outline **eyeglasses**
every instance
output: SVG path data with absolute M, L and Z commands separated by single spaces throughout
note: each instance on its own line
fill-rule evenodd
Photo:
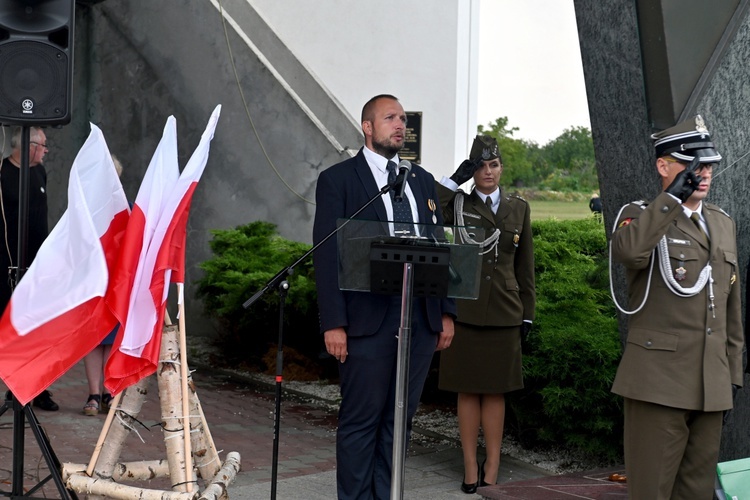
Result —
M 33 141 L 30 141 L 30 144 L 43 147 L 45 149 L 49 150 L 49 148 L 47 144 L 44 144 Z
M 702 172 L 711 172 L 716 164 L 714 163 L 699 163 L 696 168 L 695 171 L 699 173 Z M 669 158 L 664 159 L 669 163 L 673 163 L 681 165 L 686 167 L 689 163 L 687 162 Z

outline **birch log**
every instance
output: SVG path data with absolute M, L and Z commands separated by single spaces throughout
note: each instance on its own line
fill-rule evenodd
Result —
M 191 428 L 192 428 L 191 437 L 194 462 L 202 479 L 209 481 L 217 474 L 221 466 L 220 459 L 215 444 L 211 435 L 193 382 L 192 377 L 188 376 L 189 386 L 189 405 Z
M 78 493 L 87 494 L 89 499 L 93 495 L 103 498 L 121 500 L 192 500 L 196 499 L 198 495 L 197 491 L 192 493 L 155 490 L 120 484 L 113 481 L 89 477 L 84 474 L 74 474 L 69 477 L 67 481 L 67 486 Z
M 236 452 L 229 452 L 226 461 L 220 470 L 198 499 L 203 500 L 221 500 L 228 499 L 228 487 L 235 478 L 241 467 L 241 463 L 240 454 Z
M 173 325 L 163 327 L 163 331 L 159 366 L 157 372 L 157 376 L 161 409 L 162 426 L 173 491 L 188 492 L 187 482 L 184 436 L 182 421 L 183 407 L 182 402 L 181 379 L 179 364 L 180 360 L 178 334 L 178 328 Z
M 114 469 L 119 460 L 123 443 L 132 430 L 140 425 L 136 420 L 141 410 L 147 394 L 148 377 L 144 377 L 137 383 L 127 388 L 123 392 L 118 409 L 116 411 L 112 424 L 107 432 L 105 443 L 98 456 L 92 477 L 96 480 L 110 480 L 113 474 Z M 89 500 L 100 500 L 107 497 L 99 497 L 93 492 L 88 496 Z
M 161 477 L 169 477 L 169 470 L 167 460 L 158 460 L 116 463 L 111 479 L 117 482 L 130 481 L 146 481 Z M 82 464 L 68 463 L 62 464 L 62 480 L 66 481 L 71 475 L 83 473 L 86 467 Z

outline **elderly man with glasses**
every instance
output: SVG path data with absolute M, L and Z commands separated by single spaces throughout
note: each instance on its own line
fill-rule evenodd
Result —
M 13 290 L 18 262 L 19 193 L 19 181 L 22 159 L 22 127 L 17 127 L 13 129 L 10 143 L 12 150 L 9 156 L 5 157 L 0 168 L 0 224 L 2 240 L 0 244 L 0 307 L 6 308 Z M 28 163 L 29 167 L 28 222 L 26 253 L 26 264 L 30 265 L 48 234 L 47 174 L 43 162 L 45 155 L 49 150 L 45 132 L 40 127 L 30 127 L 29 132 L 29 140 Z M 60 407 L 51 399 L 49 391 L 44 391 L 33 400 L 34 406 L 49 411 L 57 411 Z

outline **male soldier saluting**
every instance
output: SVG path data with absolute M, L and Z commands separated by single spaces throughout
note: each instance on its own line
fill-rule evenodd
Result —
M 634 202 L 622 208 L 612 240 L 612 258 L 626 266 L 630 305 L 627 343 L 611 391 L 624 397 L 625 430 L 624 447 L 629 497 L 633 499 L 711 499 L 719 450 L 723 411 L 733 408 L 733 394 L 743 383 L 742 355 L 744 340 L 741 318 L 741 293 L 738 272 L 735 223 L 722 209 L 704 201 L 709 191 L 714 166 L 721 160 L 700 115 L 652 136 L 657 155 L 656 168 L 664 190 L 652 203 Z

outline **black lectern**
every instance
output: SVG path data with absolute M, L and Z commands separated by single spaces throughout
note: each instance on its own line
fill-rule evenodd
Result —
M 454 237 L 456 227 L 416 224 L 419 236 L 401 237 L 390 236 L 390 223 L 349 219 L 341 219 L 339 223 L 338 243 L 339 255 L 339 285 L 341 289 L 401 296 L 401 317 L 398 338 L 395 408 L 394 419 L 393 464 L 391 490 L 391 500 L 401 499 L 403 495 L 404 464 L 406 453 L 406 433 L 408 380 L 411 337 L 412 299 L 416 297 L 444 297 L 477 298 L 481 265 L 480 249 L 477 245 L 458 242 Z M 483 229 L 471 228 L 475 241 L 483 241 Z

